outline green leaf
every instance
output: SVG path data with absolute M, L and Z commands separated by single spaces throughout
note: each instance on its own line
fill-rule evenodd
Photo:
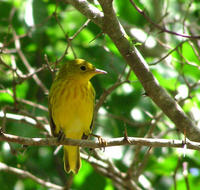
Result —
M 27 81 L 24 82 L 19 85 L 17 85 L 16 90 L 17 98 L 22 98 L 23 100 L 26 96 L 29 88 L 29 85 Z

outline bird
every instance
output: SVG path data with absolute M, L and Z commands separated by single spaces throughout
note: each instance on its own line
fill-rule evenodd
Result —
M 90 81 L 91 78 L 98 74 L 106 74 L 107 72 L 103 70 L 97 69 L 94 65 L 83 59 L 73 59 L 75 60 L 66 61 L 60 68 L 50 88 L 49 97 L 48 102 L 49 114 L 51 131 L 52 135 L 61 139 L 64 137 L 74 139 L 84 139 L 88 137 L 91 133 L 93 122 L 93 117 L 95 102 L 95 91 L 91 82 Z M 77 174 L 81 166 L 80 151 L 80 146 L 74 146 L 64 145 L 64 153 L 63 157 L 64 165 L 64 170 L 68 173 L 72 172 L 75 174 Z

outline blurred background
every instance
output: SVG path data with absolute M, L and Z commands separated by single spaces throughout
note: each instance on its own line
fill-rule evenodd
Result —
M 171 139 L 184 139 L 183 135 L 177 130 L 175 126 L 153 102 L 146 96 L 142 86 L 131 69 L 126 63 L 108 36 L 102 33 L 101 29 L 90 21 L 71 5 L 63 1 L 43 0 L 0 0 L 0 126 L 5 133 L 26 137 L 50 137 L 48 118 L 48 91 L 55 75 L 55 71 L 59 64 L 76 57 L 81 58 L 93 63 L 96 67 L 108 71 L 107 75 L 100 75 L 92 79 L 96 92 L 96 100 L 101 102 L 95 122 L 94 133 L 106 138 L 123 137 L 126 128 L 128 136 L 137 137 L 145 137 Z M 94 190 L 134 189 L 122 185 L 126 183 L 124 176 L 131 175 L 140 189 L 160 189 L 164 190 L 171 189 L 196 189 L 200 184 L 200 152 L 193 150 L 186 150 L 186 157 L 181 149 L 169 148 L 151 148 L 143 146 L 119 146 L 93 151 L 85 148 L 82 153 L 82 167 L 77 175 L 73 179 L 63 171 L 62 149 L 54 154 L 56 147 L 40 146 L 24 146 L 14 143 L 0 142 L 0 162 L 14 168 L 29 172 L 38 178 L 66 188 L 71 185 L 71 189 Z M 200 40 L 188 38 L 170 34 L 166 31 L 157 29 L 140 14 L 134 8 L 129 1 L 114 0 L 114 7 L 119 20 L 125 29 L 130 40 L 140 51 L 149 65 L 151 71 L 160 83 L 181 106 L 185 112 L 192 118 L 196 125 L 200 127 L 200 70 Z M 200 2 L 196 0 L 185 1 L 181 0 L 135 0 L 136 5 L 146 12 L 151 20 L 165 29 L 182 34 L 186 33 L 191 36 L 200 35 Z M 54 189 L 41 184 L 32 178 L 28 177 L 6 170 L 0 165 L 0 186 L 2 190 Z M 97 1 L 87 1 L 101 10 L 100 6 Z M 89 153 L 95 162 L 87 160 Z M 115 170 L 107 169 L 112 165 Z

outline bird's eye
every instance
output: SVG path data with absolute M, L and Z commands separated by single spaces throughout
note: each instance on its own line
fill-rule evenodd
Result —
M 83 72 L 84 70 L 85 72 L 86 68 L 85 66 L 81 66 L 80 68 Z

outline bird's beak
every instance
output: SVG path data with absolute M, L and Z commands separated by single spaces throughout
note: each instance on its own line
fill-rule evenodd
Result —
M 107 72 L 103 70 L 97 69 L 95 69 L 95 73 L 98 74 L 107 74 Z

